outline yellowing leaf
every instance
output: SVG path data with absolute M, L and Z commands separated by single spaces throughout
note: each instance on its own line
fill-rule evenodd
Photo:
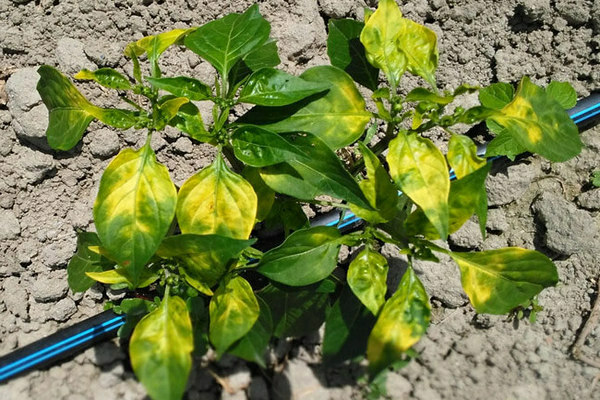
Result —
M 98 194 L 94 207 L 94 218 L 98 234 L 104 248 L 119 265 L 127 268 L 135 287 L 140 283 L 141 275 L 145 265 L 156 251 L 167 232 L 174 217 L 177 194 L 166 167 L 156 162 L 155 154 L 148 144 L 138 150 L 124 149 L 107 167 L 102 177 Z
M 395 215 L 397 211 L 396 207 L 398 200 L 397 190 L 394 185 L 389 175 L 377 157 L 368 147 L 359 142 L 359 147 L 364 159 L 367 178 L 359 182 L 359 186 L 367 199 L 375 211 L 362 208 L 355 204 L 351 204 L 351 209 L 354 214 L 363 219 L 372 223 L 382 223 L 391 220 Z
M 204 235 L 215 234 L 238 239 L 247 239 L 254 225 L 257 209 L 257 198 L 251 185 L 240 176 L 230 171 L 219 154 L 212 164 L 187 180 L 180 189 L 177 204 L 177 218 L 182 232 Z
M 367 357 L 369 361 L 369 368 L 375 375 L 396 361 L 422 337 L 429 325 L 431 308 L 427 294 L 422 284 L 410 266 L 402 278 L 397 290 L 389 300 L 385 303 L 369 337 L 367 347 Z
M 231 345 L 247 333 L 248 333 L 259 317 L 260 307 L 257 299 L 253 292 L 252 288 L 246 280 L 239 276 L 236 276 L 221 283 L 210 302 L 209 308 L 210 318 L 210 327 L 209 334 L 210 340 L 219 354 L 223 354 Z
M 448 199 L 450 188 L 447 165 L 443 155 L 431 140 L 421 137 L 414 133 L 408 134 L 400 132 L 396 138 L 390 142 L 389 151 L 387 158 L 391 176 L 403 192 L 416 204 L 421 208 L 429 220 L 435 227 L 441 237 L 445 239 L 448 234 Z
M 385 296 L 387 289 L 387 285 L 386 281 L 389 268 L 385 257 L 378 253 L 366 248 L 351 262 L 348 270 L 347 277 L 348 284 L 352 291 L 361 302 L 370 310 L 373 315 L 377 316 L 381 307 L 385 302 Z
M 365 48 L 367 60 L 374 66 L 384 71 L 391 86 L 397 87 L 401 77 L 406 70 L 408 61 L 406 56 L 403 52 L 399 51 L 397 44 L 398 36 L 403 26 L 402 19 L 402 14 L 395 0 L 380 0 L 377 10 L 365 21 L 365 26 L 360 36 L 360 40 Z
M 434 88 L 436 87 L 435 74 L 438 62 L 437 38 L 434 32 L 428 28 L 411 20 L 403 18 L 400 31 L 397 38 L 397 46 L 407 58 L 407 70 L 414 75 L 420 76 L 424 79 Z
M 539 252 L 513 247 L 474 253 L 467 253 L 449 252 L 450 256 L 456 261 L 460 269 L 462 285 L 476 311 L 480 313 L 504 314 L 527 302 L 547 287 L 554 286 L 558 281 L 557 269 L 549 258 Z
M 484 166 L 486 164 L 486 160 L 477 155 L 477 148 L 473 141 L 468 137 L 464 135 L 453 135 L 450 140 L 448 146 L 448 162 L 453 169 L 458 180 L 465 176 Z
M 129 45 L 125 55 L 130 55 L 130 52 L 135 52 L 135 56 L 140 56 L 145 53 L 147 54 L 149 58 L 157 58 L 169 47 L 183 38 L 189 32 L 193 31 L 193 29 L 176 29 L 165 32 L 155 35 L 146 36 Z
M 139 278 L 139 282 L 136 286 L 134 282 L 135 278 L 131 276 L 131 268 L 118 268 L 100 272 L 86 272 L 86 275 L 93 280 L 106 284 L 112 285 L 127 284 L 128 287 L 132 289 L 136 287 L 140 288 L 147 287 L 158 279 L 158 275 L 147 269 L 143 270 Z
M 182 299 L 176 296 L 170 297 L 167 292 L 159 307 L 145 316 L 136 326 L 131 337 L 129 348 L 132 367 L 137 377 L 141 381 L 151 398 L 155 400 L 180 400 L 184 393 L 192 364 L 191 354 L 194 347 L 194 340 L 190 316 L 185 303 Z
M 567 161 L 581 152 L 582 144 L 577 127 L 558 102 L 541 88 L 532 83 L 528 77 L 524 77 L 518 86 L 516 94 L 513 100 L 489 119 L 504 128 L 503 133 L 508 133 L 516 142 L 527 150 L 538 154 L 551 161 L 558 162 Z

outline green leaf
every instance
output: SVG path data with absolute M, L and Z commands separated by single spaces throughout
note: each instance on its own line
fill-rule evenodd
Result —
M 389 268 L 385 257 L 378 253 L 373 251 L 367 247 L 351 262 L 348 270 L 347 277 L 348 284 L 354 294 L 367 308 L 374 316 L 378 315 L 380 309 L 385 302 L 385 296 L 387 289 L 387 277 Z
M 269 306 L 272 314 L 274 330 L 273 335 L 278 338 L 295 337 L 300 337 L 315 331 L 322 325 L 325 320 L 325 314 L 329 299 L 329 293 L 320 290 L 321 286 L 330 284 L 327 279 L 321 283 L 299 288 L 269 285 L 259 293 L 259 297 L 265 301 Z
M 263 368 L 266 368 L 265 355 L 273 330 L 273 324 L 270 307 L 259 296 L 257 298 L 260 308 L 260 313 L 258 318 L 252 327 L 250 331 L 246 334 L 228 350 L 228 353 L 236 356 L 250 362 L 254 362 Z
M 227 265 L 229 261 L 239 256 L 240 253 L 255 242 L 255 240 L 241 240 L 223 236 L 215 235 L 180 234 L 182 235 L 170 236 L 164 239 L 156 253 L 159 257 L 173 259 L 180 261 L 184 264 L 184 268 L 186 275 L 186 279 L 200 282 L 200 283 L 209 288 L 215 285 L 227 270 Z
M 328 24 L 328 29 L 327 52 L 332 65 L 341 69 L 348 73 L 356 82 L 372 90 L 376 90 L 378 85 L 378 78 L 379 70 L 371 65 L 367 60 L 364 47 L 360 40 L 360 34 L 364 27 L 364 23 L 349 19 L 342 19 L 338 20 L 330 20 Z
M 158 117 L 154 127 L 158 130 L 162 130 L 177 114 L 182 106 L 189 103 L 188 99 L 184 97 L 173 97 L 169 96 L 169 98 L 161 99 L 163 101 L 159 101 L 158 108 Z
M 151 147 L 147 144 L 139 150 L 125 149 L 108 165 L 101 178 L 99 190 L 94 206 L 94 219 L 97 231 L 103 246 L 118 264 L 128 269 L 134 286 L 140 283 L 140 278 L 145 265 L 156 251 L 171 225 L 175 212 L 177 193 L 174 185 L 171 181 L 166 167 L 156 161 L 156 157 Z
M 325 325 L 325 331 L 322 350 L 324 364 L 329 365 L 338 364 L 362 355 L 366 352 L 368 337 L 375 322 L 375 319 L 369 310 L 358 300 L 347 286 L 345 286 L 339 298 L 332 306 L 328 308 Z
M 457 180 L 452 181 L 451 184 L 448 204 L 449 212 L 449 234 L 454 233 L 476 212 L 480 220 L 480 225 L 483 225 L 483 230 L 485 230 L 485 221 L 487 214 L 487 194 L 485 186 L 485 181 L 492 164 L 487 164 L 474 172 Z M 441 238 L 437 230 L 427 218 L 421 209 L 410 214 L 406 221 L 407 232 L 411 235 L 422 235 L 432 240 Z
M 446 105 L 450 103 L 454 100 L 454 96 L 446 95 L 447 96 L 442 96 L 424 88 L 415 88 L 408 93 L 404 100 L 408 102 L 418 102 L 422 101 L 429 102 L 442 105 Z
M 468 136 L 462 135 L 453 135 L 450 139 L 448 145 L 448 152 L 447 156 L 449 165 L 453 170 L 458 180 L 482 167 L 486 164 L 486 160 L 477 155 L 477 147 L 473 141 Z
M 500 110 L 512 101 L 514 94 L 514 89 L 512 85 L 507 83 L 499 82 L 490 85 L 490 86 L 480 89 L 479 94 L 479 102 L 485 107 L 496 110 Z
M 322 280 L 329 276 L 337 265 L 337 258 L 340 246 L 339 240 L 340 234 L 336 228 L 330 227 L 316 227 L 297 231 L 290 235 L 280 246 L 265 253 L 257 267 L 258 272 L 272 280 L 291 286 L 305 286 Z
M 200 101 L 210 99 L 212 98 L 211 88 L 199 80 L 183 76 L 178 77 L 164 78 L 156 78 L 146 77 L 146 80 L 150 82 L 152 86 L 158 89 L 164 90 L 178 97 L 185 97 L 193 101 Z
M 485 156 L 489 158 L 490 157 L 501 156 L 507 156 L 510 160 L 514 160 L 518 155 L 526 152 L 527 150 L 514 139 L 512 135 L 507 132 L 506 133 L 502 127 L 499 128 L 504 132 L 499 134 L 495 137 L 487 144 Z M 489 119 L 487 122 L 491 122 Z
M 480 313 L 504 314 L 527 302 L 539 293 L 545 288 L 553 286 L 558 282 L 558 276 L 556 268 L 550 259 L 539 252 L 513 247 L 476 253 L 467 253 L 449 252 L 450 256 L 456 261 L 460 269 L 462 285 L 476 311 Z
M 402 14 L 395 0 L 380 0 L 377 9 L 367 20 L 360 36 L 360 40 L 364 46 L 366 53 L 367 60 L 376 68 L 383 70 L 390 84 L 393 88 L 397 87 L 401 77 L 406 70 L 408 61 L 406 55 L 398 49 L 397 41 L 403 25 L 402 19 Z
M 177 218 L 182 233 L 209 234 L 215 234 L 238 239 L 247 239 L 254 225 L 257 208 L 257 198 L 250 184 L 239 175 L 234 173 L 227 167 L 220 154 L 219 154 L 213 163 L 187 180 L 180 189 L 177 204 Z
M 367 210 L 355 205 L 351 204 L 351 209 L 354 214 L 367 221 L 373 223 L 379 223 L 386 222 L 392 219 L 397 212 L 397 204 L 398 200 L 397 191 L 389 175 L 375 154 L 366 146 L 362 143 L 359 143 L 359 148 L 364 160 L 367 177 L 358 183 L 370 204 L 375 211 Z
M 276 69 L 270 68 L 264 68 L 253 73 L 246 84 L 242 88 L 238 101 L 243 103 L 247 103 L 265 106 L 283 106 L 291 104 L 303 99 L 311 95 L 322 92 L 329 89 L 330 85 L 326 82 L 311 82 Z
M 287 106 L 277 107 L 255 107 L 243 116 L 238 122 L 255 124 L 278 133 L 283 132 L 308 132 L 320 138 L 333 150 L 349 145 L 359 138 L 372 115 L 365 108 L 365 102 L 355 85 L 351 77 L 341 70 L 332 66 L 317 66 L 307 70 L 299 77 L 306 81 L 320 84 L 327 83 L 331 85 L 328 92 L 311 96 L 303 100 Z
M 209 325 L 209 314 L 208 306 L 202 296 L 188 298 L 186 302 L 193 328 L 194 344 L 193 356 L 202 356 L 207 352 L 209 345 L 208 333 Z
M 250 285 L 246 280 L 239 276 L 235 276 L 222 282 L 210 302 L 209 308 L 210 318 L 210 323 L 209 334 L 210 340 L 219 354 L 225 353 L 231 345 L 249 332 L 259 317 L 260 307 Z
M 92 105 L 75 87 L 70 80 L 53 67 L 44 65 L 38 68 L 40 79 L 37 85 L 37 89 L 49 112 L 49 121 L 46 133 L 49 145 L 55 150 L 70 150 L 79 142 L 90 122 L 95 118 L 109 125 L 125 129 L 129 128 L 137 122 L 137 114 L 131 111 L 114 109 L 105 109 Z
M 297 158 L 301 158 L 308 159 L 308 155 L 292 142 L 287 140 L 286 137 L 260 127 L 248 125 L 237 129 L 232 136 L 233 142 L 234 153 L 238 159 L 248 165 L 255 167 L 261 167 L 273 165 Z
M 70 260 L 67 269 L 69 286 L 73 292 L 84 292 L 91 287 L 96 282 L 85 274 L 88 272 L 99 272 L 113 267 L 114 263 L 101 255 L 89 249 L 89 246 L 101 246 L 100 240 L 96 234 L 92 232 L 79 232 L 77 235 L 77 251 Z
M 403 192 L 416 204 L 422 209 L 429 220 L 436 228 L 441 237 L 445 239 L 448 234 L 448 197 L 450 189 L 450 184 L 446 162 L 443 155 L 431 140 L 421 137 L 414 133 L 408 135 L 401 132 L 390 143 L 387 159 L 392 177 Z
M 125 324 L 119 328 L 117 334 L 120 339 L 125 339 L 129 341 L 135 327 L 144 316 L 154 310 L 158 307 L 156 303 L 147 300 L 136 298 L 124 298 L 118 306 L 115 306 L 111 309 L 118 314 L 125 314 Z
M 572 86 L 568 82 L 564 82 L 552 81 L 545 89 L 547 94 L 561 105 L 565 110 L 569 109 L 573 107 L 577 104 L 577 94 Z
M 261 169 L 261 176 L 267 185 L 277 192 L 285 194 L 301 199 L 311 199 L 322 194 L 345 200 L 351 203 L 367 209 L 372 208 L 359 186 L 350 173 L 346 170 L 337 156 L 324 142 L 309 134 L 283 133 L 282 137 L 306 154 L 308 158 L 298 158 L 288 159 L 286 163 L 279 164 Z
M 275 41 L 270 39 L 263 44 L 246 55 L 233 66 L 229 74 L 230 87 L 234 88 L 243 80 L 253 72 L 265 68 L 273 68 L 281 63 L 278 53 L 277 45 Z
M 269 214 L 275 201 L 275 192 L 265 184 L 261 177 L 258 169 L 247 165 L 242 172 L 243 177 L 252 185 L 253 189 L 257 196 L 257 210 L 256 221 L 263 221 Z
M 431 307 L 428 296 L 422 284 L 410 266 L 403 276 L 397 290 L 385 304 L 369 337 L 367 348 L 367 357 L 369 361 L 369 369 L 375 375 L 387 367 L 400 359 L 404 352 L 408 350 L 423 336 L 430 322 Z
M 199 27 L 185 38 L 185 46 L 212 64 L 222 77 L 227 77 L 230 70 L 236 62 L 252 51 L 258 48 L 268 40 L 270 31 L 270 24 L 261 16 L 257 5 L 253 5 L 242 14 L 233 13 Z
M 83 69 L 74 76 L 74 79 L 81 80 L 92 80 L 107 88 L 122 90 L 127 90 L 132 89 L 129 79 L 122 75 L 122 74 L 111 68 L 103 68 L 93 71 Z
M 200 142 L 210 142 L 214 140 L 214 135 L 208 132 L 205 127 L 199 109 L 192 103 L 184 103 L 178 110 L 175 116 L 169 121 L 169 125 L 173 126 L 178 129 L 188 134 L 192 138 Z
M 284 237 L 288 236 L 290 232 L 310 227 L 310 223 L 300 204 L 296 200 L 285 198 L 276 198 L 268 215 L 265 219 L 264 222 L 265 229 L 269 231 L 284 231 Z
M 167 293 L 157 309 L 144 317 L 135 328 L 129 346 L 131 362 L 134 372 L 152 399 L 168 399 L 177 400 L 181 399 L 185 390 L 192 363 L 191 353 L 193 349 L 194 341 L 191 322 L 185 302 L 180 298 L 175 296 L 171 297 Z
M 503 127 L 518 143 L 529 151 L 540 155 L 551 161 L 558 162 L 567 161 L 581 152 L 582 143 L 578 132 L 578 128 L 561 106 L 541 88 L 530 82 L 529 78 L 524 77 L 518 87 L 515 97 L 511 102 L 490 118 Z

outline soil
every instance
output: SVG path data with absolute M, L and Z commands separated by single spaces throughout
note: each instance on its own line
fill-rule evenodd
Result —
M 143 36 L 175 28 L 188 28 L 249 7 L 250 1 L 168 0 L 164 1 L 102 0 L 0 0 L 0 143 L 0 356 L 99 312 L 105 300 L 121 298 L 124 294 L 96 287 L 83 294 L 72 294 L 66 284 L 66 265 L 76 246 L 76 230 L 93 230 L 92 207 L 101 173 L 121 147 L 138 145 L 142 137 L 134 131 L 119 133 L 93 122 L 82 143 L 70 152 L 51 152 L 44 140 L 47 113 L 35 91 L 37 66 L 49 63 L 72 75 L 82 68 L 113 67 L 131 75 L 131 68 L 121 51 L 127 43 Z M 514 245 L 539 250 L 555 260 L 561 278 L 558 286 L 543 292 L 538 299 L 544 307 L 536 323 L 475 314 L 462 291 L 457 268 L 446 259 L 439 264 L 421 263 L 416 267 L 433 301 L 433 320 L 425 338 L 415 345 L 420 357 L 390 376 L 386 385 L 391 399 L 600 399 L 599 369 L 573 359 L 571 349 L 597 296 L 600 190 L 590 185 L 590 174 L 600 165 L 600 128 L 582 133 L 586 147 L 580 156 L 564 164 L 551 164 L 534 156 L 496 165 L 488 181 L 490 213 L 486 240 L 481 240 L 476 223 L 469 223 L 449 239 L 452 246 L 464 249 L 488 249 Z M 484 85 L 497 81 L 517 82 L 524 74 L 540 85 L 555 80 L 571 82 L 581 98 L 600 88 L 600 2 L 596 0 L 432 0 L 407 2 L 401 6 L 405 16 L 427 25 L 438 34 L 440 51 L 439 86 L 450 89 L 465 83 Z M 278 342 L 270 356 L 271 369 L 263 373 L 257 368 L 227 357 L 216 363 L 206 356 L 190 379 L 187 399 L 361 399 L 365 392 L 357 381 L 361 369 L 346 367 L 326 370 L 319 366 L 320 333 L 299 340 Z M 47 370 L 35 371 L 0 385 L 1 399 L 144 399 L 144 391 L 131 372 L 124 352 L 115 341 L 107 342 Z M 272 35 L 277 38 L 284 69 L 297 74 L 309 66 L 327 63 L 325 44 L 329 18 L 363 18 L 363 7 L 375 7 L 376 0 L 261 0 L 259 8 L 272 25 Z M 154 148 L 178 185 L 211 160 L 213 152 L 173 130 L 156 139 Z M 163 57 L 163 69 L 168 75 L 187 74 L 212 83 L 214 71 L 189 51 L 171 49 Z M 98 86 L 82 84 L 81 91 L 102 106 L 116 100 Z M 600 329 L 594 329 L 582 349 L 591 358 L 600 357 Z M 405 265 L 392 249 L 385 249 L 398 269 Z M 418 81 L 406 78 L 408 87 Z

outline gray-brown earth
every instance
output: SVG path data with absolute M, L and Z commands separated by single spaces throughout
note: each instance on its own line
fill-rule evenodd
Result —
M 101 311 L 103 302 L 123 295 L 96 287 L 82 295 L 68 291 L 65 267 L 76 246 L 75 229 L 93 229 L 92 206 L 102 170 L 121 147 L 138 145 L 143 136 L 133 131 L 119 133 L 93 122 L 81 145 L 66 153 L 50 151 L 44 139 L 47 113 L 35 91 L 37 65 L 51 64 L 72 75 L 82 68 L 114 67 L 131 75 L 131 68 L 122 53 L 125 43 L 162 31 L 195 26 L 250 5 L 249 1 L 168 0 L 164 1 L 44 0 L 0 0 L 0 355 Z M 434 319 L 426 337 L 415 346 L 421 357 L 388 378 L 388 392 L 391 399 L 600 399 L 600 386 L 595 384 L 600 370 L 571 359 L 570 351 L 597 295 L 600 191 L 589 184 L 590 173 L 600 165 L 600 128 L 582 134 L 587 147 L 580 156 L 564 164 L 552 164 L 535 157 L 496 167 L 488 182 L 490 211 L 486 241 L 481 240 L 476 224 L 470 223 L 451 237 L 451 245 L 466 249 L 489 249 L 510 245 L 540 250 L 555 260 L 561 277 L 558 287 L 544 291 L 539 299 L 544 308 L 535 324 L 510 322 L 504 317 L 475 315 L 462 291 L 457 268 L 446 259 L 440 264 L 422 263 L 417 267 L 432 299 Z M 525 74 L 541 85 L 553 80 L 569 81 L 582 97 L 600 88 L 600 0 L 432 0 L 401 3 L 405 16 L 426 24 L 438 34 L 440 53 L 439 86 L 451 89 L 464 82 L 483 85 L 498 81 L 516 82 Z M 319 365 L 320 335 L 277 344 L 270 357 L 273 369 L 265 373 L 229 357 L 192 373 L 187 399 L 362 399 L 357 370 L 343 367 L 325 371 Z M 122 350 L 110 341 L 50 369 L 30 373 L 0 386 L 1 399 L 142 399 L 146 395 L 128 367 Z M 261 11 L 272 24 L 272 35 L 277 38 L 284 69 L 297 74 L 309 66 L 327 63 L 325 45 L 328 18 L 363 18 L 363 7 L 375 7 L 376 0 L 269 0 L 260 2 Z M 174 130 L 154 142 L 160 161 L 166 164 L 178 184 L 211 160 L 212 150 L 192 142 Z M 214 74 L 210 66 L 188 51 L 173 48 L 164 55 L 162 65 L 167 74 L 187 74 L 212 83 Z M 79 85 L 84 93 L 103 106 L 115 99 L 94 85 Z M 600 328 L 594 330 L 586 343 L 585 354 L 600 358 Z M 221 376 L 229 391 L 222 389 L 213 374 Z M 392 264 L 401 267 L 402 261 L 397 258 Z M 393 248 L 385 251 L 395 258 Z

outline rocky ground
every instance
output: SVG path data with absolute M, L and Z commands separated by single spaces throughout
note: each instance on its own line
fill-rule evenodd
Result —
M 104 302 L 123 295 L 96 287 L 82 295 L 69 292 L 65 266 L 75 249 L 77 229 L 92 229 L 92 206 L 102 170 L 122 146 L 137 146 L 142 138 L 132 130 L 121 134 L 93 122 L 81 145 L 66 153 L 50 151 L 43 137 L 48 115 L 35 90 L 37 65 L 51 64 L 72 75 L 82 68 L 113 67 L 131 75 L 130 67 L 122 54 L 125 44 L 143 36 L 171 29 L 195 26 L 250 5 L 249 1 L 168 0 L 164 1 L 44 0 L 0 0 L 0 133 L 0 356 L 100 311 Z M 475 223 L 469 223 L 450 238 L 451 245 L 464 249 L 491 249 L 509 245 L 538 249 L 554 259 L 561 275 L 558 287 L 544 291 L 539 300 L 545 308 L 534 324 L 475 314 L 462 291 L 457 268 L 447 259 L 440 264 L 420 263 L 417 269 L 434 303 L 433 322 L 425 338 L 415 345 L 420 357 L 388 378 L 387 388 L 391 399 L 600 399 L 600 385 L 596 385 L 600 370 L 571 358 L 571 349 L 597 296 L 600 191 L 590 184 L 590 172 L 600 168 L 600 128 L 582 134 L 586 147 L 580 156 L 564 164 L 551 164 L 535 157 L 496 166 L 488 181 L 490 211 L 487 238 L 482 241 Z M 451 89 L 463 82 L 485 85 L 499 80 L 515 83 L 525 74 L 541 85 L 557 79 L 570 82 L 581 97 L 600 89 L 600 0 L 428 0 L 402 3 L 404 15 L 426 24 L 438 34 L 440 53 L 439 85 Z M 270 357 L 272 370 L 265 372 L 229 357 L 192 373 L 187 399 L 361 399 L 364 393 L 357 381 L 361 371 L 355 368 L 322 369 L 319 364 L 320 334 L 277 344 Z M 32 372 L 0 386 L 1 399 L 143 399 L 144 391 L 131 372 L 121 348 L 109 341 L 51 369 Z M 326 63 L 326 22 L 331 18 L 363 18 L 363 7 L 375 7 L 376 0 L 268 0 L 260 2 L 261 11 L 271 23 L 285 69 L 296 73 L 310 66 Z M 154 143 L 160 161 L 166 164 L 178 184 L 211 160 L 212 150 L 196 145 L 174 130 Z M 164 56 L 163 69 L 212 81 L 211 67 L 188 51 L 173 49 Z M 600 328 L 594 330 L 585 343 L 584 352 L 591 357 L 600 357 Z M 112 102 L 106 92 L 92 85 L 81 85 L 82 92 L 102 105 Z M 403 260 L 396 258 L 391 264 L 401 266 Z

